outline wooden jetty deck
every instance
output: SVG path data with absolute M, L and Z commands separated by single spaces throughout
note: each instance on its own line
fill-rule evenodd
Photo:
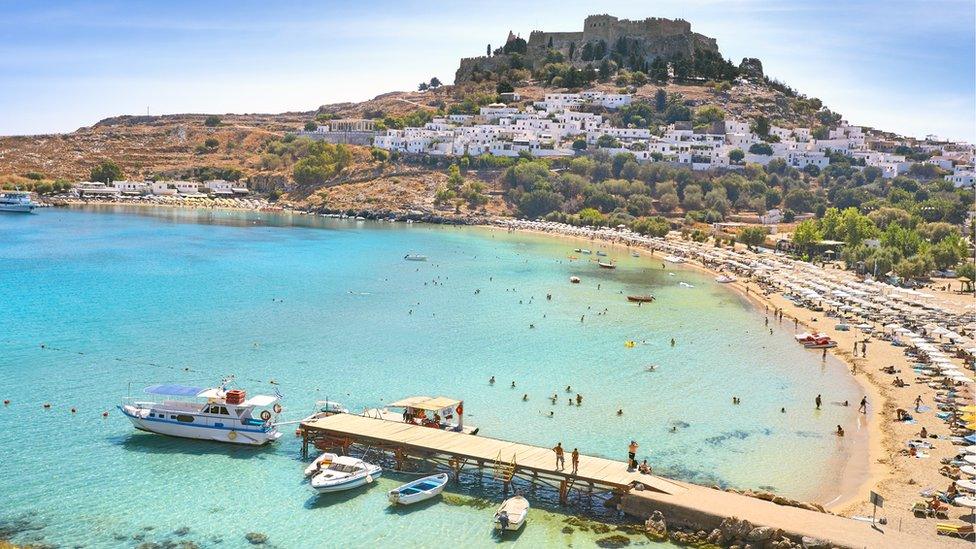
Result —
M 309 444 L 322 445 L 347 451 L 353 444 L 392 454 L 401 470 L 408 459 L 422 459 L 448 468 L 456 478 L 463 471 L 475 469 L 477 475 L 489 467 L 507 488 L 515 478 L 549 485 L 559 489 L 560 502 L 566 504 L 571 490 L 602 490 L 614 493 L 623 512 L 645 519 L 655 511 L 661 511 L 669 521 L 698 530 L 715 529 L 724 518 L 733 516 L 750 521 L 754 525 L 770 526 L 797 540 L 806 537 L 824 540 L 835 546 L 850 547 L 942 547 L 941 540 L 900 533 L 891 525 L 880 528 L 844 517 L 788 506 L 738 494 L 630 471 L 624 462 L 581 454 L 578 474 L 571 474 L 570 452 L 566 451 L 566 470 L 555 470 L 555 454 L 551 449 L 481 436 L 451 432 L 398 422 L 349 414 L 338 414 L 328 417 L 302 422 L 300 429 L 303 439 L 303 455 L 308 458 Z
M 466 466 L 486 467 L 505 471 L 503 482 L 510 482 L 512 478 L 521 477 L 565 483 L 560 489 L 567 491 L 574 486 L 584 486 L 622 493 L 630 490 L 634 482 L 640 482 L 648 489 L 670 494 L 686 490 L 679 484 L 661 477 L 629 471 L 625 463 L 599 457 L 580 455 L 577 474 L 571 474 L 571 448 L 565 451 L 565 469 L 555 470 L 556 458 L 552 449 L 474 435 L 465 434 L 350 414 L 338 414 L 301 424 L 305 440 L 303 446 L 307 455 L 307 443 L 320 440 L 333 447 L 347 447 L 353 443 L 391 451 L 401 461 L 411 457 L 425 459 L 448 466 L 457 474 Z

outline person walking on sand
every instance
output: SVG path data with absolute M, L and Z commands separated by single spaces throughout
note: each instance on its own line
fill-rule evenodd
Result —
M 859 410 L 860 412 L 866 414 L 867 401 L 867 397 L 865 395 L 860 402 Z
M 822 352 L 822 361 L 825 361 L 826 359 L 826 357 L 827 351 L 825 347 Z
M 920 395 L 916 397 L 915 402 L 915 411 L 918 412 L 920 407 L 922 403 L 922 399 Z
M 556 470 L 564 469 L 564 450 L 560 442 L 552 449 L 556 455 Z
M 571 458 L 572 474 L 576 475 L 578 470 L 580 453 L 579 453 L 578 448 L 574 448 L 571 454 Z
M 637 442 L 631 439 L 628 449 L 628 454 L 629 458 L 628 463 L 628 468 L 632 470 L 632 469 L 636 468 L 636 453 L 639 446 Z
M 815 401 L 816 409 L 820 410 L 822 402 L 822 399 L 820 394 L 818 394 L 815 399 Z

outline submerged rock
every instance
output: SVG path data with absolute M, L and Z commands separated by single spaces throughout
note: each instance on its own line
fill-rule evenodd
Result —
M 173 534 L 180 537 L 185 536 L 190 532 L 190 528 L 185 526 L 182 527 L 175 530 L 174 530 Z
M 269 537 L 261 533 L 255 532 L 250 532 L 245 535 L 245 539 L 250 543 L 254 545 L 260 545 L 266 543 Z
M 598 539 L 595 542 L 597 546 L 604 548 L 618 548 L 630 545 L 631 541 L 629 537 L 617 534 Z

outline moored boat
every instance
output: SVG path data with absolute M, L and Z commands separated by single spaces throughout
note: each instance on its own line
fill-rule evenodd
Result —
M 310 482 L 312 489 L 319 493 L 326 493 L 343 491 L 359 487 L 371 483 L 382 474 L 382 467 L 366 462 L 360 459 L 347 456 L 339 456 L 330 462 L 328 466 L 314 475 Z
M 30 199 L 30 193 L 26 191 L 5 191 L 0 194 L 0 211 L 4 212 L 19 213 L 31 213 L 39 205 Z
M 599 261 L 598 264 L 601 268 L 610 269 L 615 269 L 616 265 L 611 261 L 603 262 L 605 261 Z
M 404 256 L 404 260 L 411 261 L 427 261 L 428 257 L 424 255 L 418 254 L 408 254 Z
M 607 255 L 607 253 L 602 251 L 597 251 L 596 254 L 598 256 L 606 257 Z
M 504 501 L 494 515 L 494 529 L 497 530 L 502 534 L 506 531 L 516 531 L 522 528 L 526 521 L 528 511 L 530 507 L 528 500 L 521 495 L 517 495 Z
M 581 281 L 579 277 L 575 276 L 571 276 L 569 280 L 571 283 L 576 284 L 580 283 Z
M 209 388 L 171 384 L 157 384 L 144 388 L 145 394 L 162 397 L 162 401 L 136 400 L 134 396 L 125 398 L 119 408 L 137 429 L 150 432 L 178 437 L 226 442 L 249 445 L 261 445 L 279 439 L 281 434 L 272 419 L 282 411 L 278 396 L 256 395 L 248 398 L 244 390 L 226 388 L 233 378 L 225 378 L 217 387 Z
M 647 302 L 652 302 L 655 300 L 654 296 L 649 294 L 643 295 L 628 295 L 627 300 L 631 302 L 636 302 L 640 303 Z
M 388 498 L 391 503 L 396 504 L 407 505 L 430 499 L 438 495 L 444 490 L 449 478 L 446 473 L 440 473 L 409 482 L 395 489 L 388 492 Z

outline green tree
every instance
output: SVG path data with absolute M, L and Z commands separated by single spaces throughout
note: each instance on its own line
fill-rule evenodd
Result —
M 630 225 L 631 230 L 643 235 L 655 237 L 663 237 L 667 235 L 670 230 L 670 225 L 667 220 L 661 217 L 656 216 L 654 217 L 641 217 L 632 221 Z
M 811 250 L 813 245 L 823 239 L 816 222 L 812 220 L 805 220 L 797 225 L 794 230 L 792 237 L 792 241 L 795 247 L 802 252 L 806 253 Z
M 215 127 L 221 125 L 221 120 L 218 116 L 214 115 L 210 115 L 205 118 L 204 125 L 208 127 Z
M 724 121 L 726 112 L 719 107 L 714 105 L 707 105 L 699 108 L 695 111 L 695 116 L 694 121 L 695 125 L 707 125 L 716 122 Z
M 304 131 L 308 132 L 315 131 L 317 128 L 317 123 L 313 121 L 307 121 L 304 125 Z
M 620 148 L 620 142 L 614 137 L 610 135 L 605 135 L 600 136 L 597 141 L 597 146 L 603 148 Z
M 966 258 L 968 259 L 956 269 L 956 274 L 960 277 L 968 278 L 971 281 L 976 281 L 976 266 L 970 258 Z
M 123 179 L 123 171 L 114 161 L 108 160 L 104 160 L 91 169 L 90 176 L 90 181 L 97 182 L 109 183 Z
M 768 118 L 764 116 L 760 115 L 755 117 L 750 129 L 756 135 L 763 139 L 768 139 L 771 126 Z
M 435 88 L 435 89 L 441 86 L 442 86 L 442 82 L 437 77 L 433 77 L 430 79 L 429 86 L 431 88 Z
M 560 209 L 562 205 L 562 196 L 553 191 L 544 189 L 537 189 L 523 194 L 519 201 L 518 205 L 520 213 L 529 218 L 537 218 Z
M 733 163 L 737 163 L 741 162 L 744 158 L 745 154 L 741 149 L 737 148 L 729 151 L 728 156 L 729 160 Z
M 774 153 L 770 145 L 766 143 L 753 143 L 749 148 L 749 153 L 759 155 L 770 156 Z
M 464 183 L 464 179 L 460 172 L 459 166 L 456 164 L 452 164 L 449 169 L 449 176 L 447 185 L 452 191 L 459 192 Z
M 764 227 L 758 226 L 744 227 L 738 234 L 738 239 L 750 248 L 762 245 L 763 244 L 768 233 Z
M 655 93 L 655 109 L 657 113 L 662 113 L 666 110 L 667 106 L 667 95 L 666 91 L 662 88 L 658 88 Z

